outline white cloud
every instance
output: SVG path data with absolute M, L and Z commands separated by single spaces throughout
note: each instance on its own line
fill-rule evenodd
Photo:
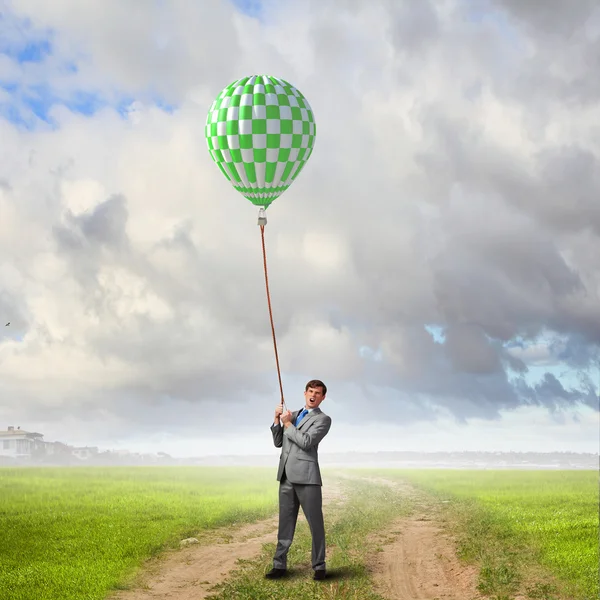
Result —
M 467 2 L 292 3 L 265 3 L 264 22 L 238 13 L 230 3 L 127 5 L 112 0 L 104 3 L 19 1 L 14 8 L 41 29 L 52 29 L 54 53 L 46 63 L 22 65 L 0 56 L 0 74 L 28 83 L 44 82 L 58 95 L 85 89 L 110 101 L 134 98 L 124 117 L 112 106 L 85 117 L 57 104 L 50 113 L 56 124 L 25 131 L 0 120 L 4 152 L 0 167 L 0 316 L 12 324 L 0 336 L 0 420 L 29 421 L 57 434 L 67 413 L 90 440 L 103 440 L 102 423 L 111 424 L 112 442 L 150 435 L 205 436 L 246 412 L 258 397 L 261 414 L 246 427 L 262 427 L 278 397 L 255 207 L 233 190 L 209 158 L 203 131 L 208 106 L 224 86 L 242 74 L 273 72 L 296 84 L 308 98 L 317 118 L 316 150 L 297 182 L 269 208 L 266 232 L 270 281 L 279 352 L 292 404 L 298 403 L 304 380 L 320 377 L 360 415 L 345 417 L 375 443 L 384 424 L 394 441 L 417 426 L 435 436 L 439 426 L 429 422 L 447 411 L 500 441 L 506 430 L 483 424 L 502 415 L 501 428 L 517 417 L 524 433 L 531 415 L 521 405 L 574 408 L 578 403 L 598 406 L 588 382 L 567 391 L 553 378 L 515 385 L 511 372 L 562 361 L 576 374 L 587 369 L 600 337 L 600 210 L 597 203 L 600 145 L 594 133 L 600 91 L 585 82 L 583 64 L 572 74 L 560 54 L 592 50 L 586 37 L 563 38 L 559 24 L 551 41 L 543 23 L 500 0 L 486 20 L 476 21 Z M 575 445 L 570 426 L 540 422 L 542 433 L 531 442 L 550 448 L 561 432 Z M 547 330 L 567 341 L 561 358 L 538 338 Z M 436 345 L 424 326 L 434 323 L 441 327 L 447 343 Z M 176 106 L 170 113 L 152 104 L 155 95 Z M 525 341 L 524 349 L 502 347 L 514 337 Z M 342 439 L 354 439 L 350 424 L 339 429 Z M 537 61 L 547 50 L 554 59 L 547 67 Z M 463 437 L 465 429 L 448 425 L 449 435 Z M 588 427 L 582 444 L 594 444 Z M 360 353 L 366 345 L 379 360 Z M 64 71 L 71 61 L 79 70 Z

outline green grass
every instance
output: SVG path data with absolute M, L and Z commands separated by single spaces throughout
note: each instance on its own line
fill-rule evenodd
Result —
M 99 600 L 105 598 L 107 591 L 123 586 L 129 574 L 146 559 L 204 529 L 267 517 L 277 512 L 277 484 L 272 469 L 255 469 L 175 467 L 117 467 L 113 468 L 80 468 L 0 469 L 0 596 L 15 600 Z
M 410 512 L 417 502 L 420 510 L 445 519 L 458 541 L 460 557 L 480 565 L 479 590 L 492 598 L 505 600 L 519 593 L 542 600 L 570 597 L 580 600 L 598 599 L 598 476 L 596 472 L 566 471 L 522 471 L 388 470 L 354 470 L 355 473 L 408 481 L 425 491 L 423 496 L 407 498 L 391 488 L 364 481 L 341 481 L 348 493 L 348 502 L 330 505 L 325 512 L 329 571 L 335 576 L 326 582 L 313 582 L 310 564 L 310 533 L 305 522 L 299 525 L 288 559 L 293 572 L 289 580 L 273 582 L 263 579 L 271 564 L 276 541 L 265 545 L 263 553 L 255 560 L 243 562 L 238 571 L 217 590 L 216 598 L 252 599 L 289 597 L 316 600 L 325 598 L 381 600 L 373 591 L 366 564 L 377 548 L 368 535 L 383 530 L 396 516 Z M 127 587 L 140 564 L 169 547 L 176 547 L 180 539 L 214 527 L 251 521 L 277 513 L 277 485 L 272 468 L 260 469 L 179 467 L 0 469 L 0 596 L 18 600 L 103 600 L 111 590 Z M 326 479 L 335 479 L 335 470 Z
M 373 589 L 366 563 L 377 550 L 377 542 L 368 535 L 384 530 L 397 516 L 410 514 L 414 507 L 410 499 L 399 495 L 387 485 L 377 485 L 363 481 L 341 481 L 337 483 L 343 488 L 348 499 L 340 504 L 330 504 L 324 512 L 328 551 L 327 568 L 329 576 L 327 581 L 316 582 L 312 580 L 310 531 L 306 522 L 298 523 L 293 543 L 288 554 L 288 577 L 275 581 L 266 580 L 263 575 L 271 568 L 276 542 L 265 544 L 261 555 L 254 560 L 242 562 L 239 567 L 225 583 L 218 585 L 212 596 L 207 596 L 211 600 L 265 600 L 275 599 L 314 600 L 333 599 L 346 600 L 384 600 Z M 324 486 L 329 486 L 336 476 L 327 474 L 324 481 Z
M 450 507 L 457 519 L 461 556 L 481 563 L 480 591 L 500 597 L 509 597 L 520 589 L 533 598 L 552 598 L 561 591 L 581 600 L 597 600 L 599 595 L 598 580 L 599 548 L 598 510 L 599 506 L 598 473 L 594 471 L 434 470 L 407 470 L 378 470 L 379 475 L 406 480 L 441 499 L 453 500 Z M 558 582 L 566 585 L 555 587 L 544 579 L 544 570 L 556 576 Z M 536 570 L 536 565 L 542 566 L 543 571 Z

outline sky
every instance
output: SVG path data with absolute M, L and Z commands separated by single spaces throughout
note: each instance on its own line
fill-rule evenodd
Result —
M 302 407 L 305 382 L 316 377 L 329 386 L 322 410 L 332 417 L 332 429 L 320 446 L 320 452 L 415 450 L 546 451 L 598 452 L 600 364 L 600 78 L 600 8 L 595 1 L 524 3 L 514 0 L 331 0 L 224 0 L 207 3 L 173 3 L 162 1 L 0 0 L 0 319 L 11 324 L 0 329 L 0 424 L 43 433 L 46 441 L 185 456 L 276 453 L 269 429 L 280 395 L 267 305 L 256 207 L 233 189 L 209 156 L 203 127 L 213 99 L 230 83 L 243 76 L 266 73 L 288 80 L 307 97 L 318 123 L 314 151 L 296 182 L 268 208 L 265 232 L 271 296 L 285 400 L 291 410 Z

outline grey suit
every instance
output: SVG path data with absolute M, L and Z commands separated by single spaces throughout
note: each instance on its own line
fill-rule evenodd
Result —
M 274 446 L 282 448 L 277 476 L 280 482 L 279 495 L 279 520 L 278 541 L 273 564 L 275 568 L 287 569 L 287 554 L 294 537 L 299 507 L 301 506 L 310 528 L 312 537 L 312 569 L 317 570 L 325 569 L 325 535 L 322 508 L 322 482 L 318 458 L 318 445 L 328 432 L 331 426 L 331 418 L 317 407 L 307 414 L 296 428 L 294 424 L 300 411 L 292 412 L 292 424 L 287 429 L 281 425 L 271 424 Z

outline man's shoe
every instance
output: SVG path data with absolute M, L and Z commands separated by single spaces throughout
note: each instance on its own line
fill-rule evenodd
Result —
M 265 576 L 265 578 L 270 579 L 277 579 L 283 577 L 286 573 L 286 569 L 274 568 L 272 568 Z
M 322 569 L 318 570 L 315 570 L 313 579 L 316 580 L 322 580 L 326 579 L 326 570 Z

